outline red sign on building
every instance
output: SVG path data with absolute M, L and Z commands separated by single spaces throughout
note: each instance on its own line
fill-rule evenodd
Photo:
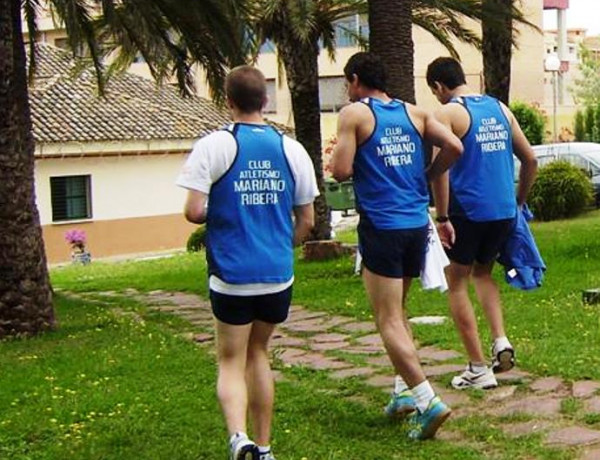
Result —
M 568 9 L 569 5 L 569 0 L 544 0 L 544 9 L 557 9 L 561 10 Z

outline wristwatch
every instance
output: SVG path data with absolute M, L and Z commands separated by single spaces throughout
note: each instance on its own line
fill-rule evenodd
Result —
M 441 216 L 436 216 L 435 220 L 439 223 L 444 223 L 448 221 L 449 221 L 449 217 L 447 215 L 443 215 Z

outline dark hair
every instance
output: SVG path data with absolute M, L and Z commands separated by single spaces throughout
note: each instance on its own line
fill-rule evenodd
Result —
M 359 52 L 350 57 L 344 68 L 344 73 L 347 80 L 351 82 L 353 78 L 353 75 L 357 75 L 359 82 L 366 87 L 386 92 L 386 83 L 387 77 L 384 65 L 380 58 L 376 55 L 368 52 Z
M 266 85 L 265 78 L 261 71 L 251 66 L 244 65 L 235 68 L 228 74 L 225 83 L 225 87 L 226 95 L 239 110 L 244 113 L 253 113 L 262 109 L 266 99 Z
M 443 84 L 449 89 L 452 90 L 459 86 L 466 84 L 466 80 L 465 75 L 460 63 L 456 59 L 449 57 L 439 57 L 430 63 L 427 69 L 426 78 L 428 86 L 434 87 L 436 82 Z

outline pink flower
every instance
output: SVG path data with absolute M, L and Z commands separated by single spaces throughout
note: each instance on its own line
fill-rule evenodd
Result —
M 85 245 L 86 241 L 86 235 L 85 231 L 78 229 L 73 229 L 65 232 L 65 240 L 75 248 L 83 249 Z

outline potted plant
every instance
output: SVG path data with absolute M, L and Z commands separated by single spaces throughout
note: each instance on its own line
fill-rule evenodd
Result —
M 65 232 L 65 240 L 70 244 L 71 248 L 71 259 L 74 264 L 79 264 L 86 265 L 91 262 L 91 254 L 87 251 L 86 246 L 86 235 L 85 231 L 78 229 L 73 229 Z

